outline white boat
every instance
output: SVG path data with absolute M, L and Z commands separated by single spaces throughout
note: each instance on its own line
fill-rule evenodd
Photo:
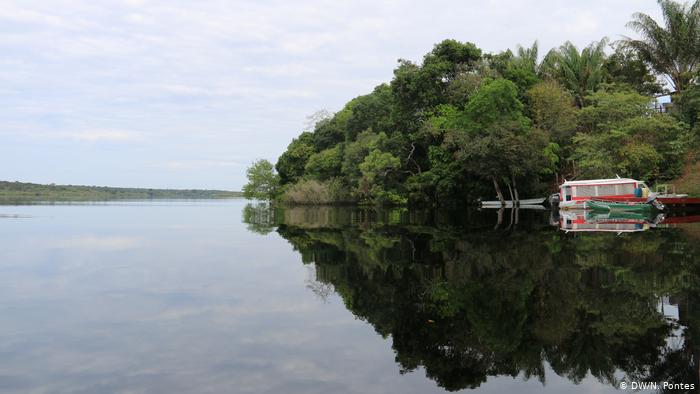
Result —
M 501 201 L 497 200 L 493 201 L 482 201 L 481 206 L 485 208 L 499 208 L 503 206 L 507 207 L 520 206 L 526 206 L 541 205 L 545 202 L 546 198 L 534 198 L 532 199 L 528 199 L 518 200 L 517 204 L 511 200 L 505 200 L 504 203 L 506 205 L 502 205 Z
M 559 188 L 558 204 L 560 209 L 585 209 L 585 202 L 594 199 L 611 201 L 632 202 L 644 202 L 652 194 L 650 189 L 644 182 L 629 178 L 616 178 L 614 179 L 599 179 L 576 181 L 565 181 Z

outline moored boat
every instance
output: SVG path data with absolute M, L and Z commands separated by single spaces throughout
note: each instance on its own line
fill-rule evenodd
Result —
M 488 201 L 481 201 L 481 206 L 485 208 L 498 208 L 503 207 L 524 206 L 543 205 L 547 198 L 533 198 L 531 199 L 522 199 L 515 202 L 511 200 L 505 200 L 502 204 L 502 202 L 498 200 Z
M 650 203 L 624 202 L 592 200 L 589 200 L 584 202 L 584 209 L 595 211 L 614 212 L 626 212 L 647 213 L 656 208 Z
M 560 185 L 557 201 L 560 209 L 585 209 L 586 202 L 593 200 L 603 200 L 613 202 L 645 202 L 649 197 L 653 197 L 653 194 L 649 188 L 644 182 L 629 178 L 615 178 L 613 179 L 600 179 L 576 181 L 566 181 Z

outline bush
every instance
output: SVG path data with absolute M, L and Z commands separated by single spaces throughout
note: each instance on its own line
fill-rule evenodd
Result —
M 339 179 L 336 178 L 323 182 L 315 180 L 302 180 L 287 188 L 281 198 L 284 203 L 294 205 L 300 205 L 309 204 L 313 205 L 320 204 L 328 204 L 353 202 L 346 188 Z

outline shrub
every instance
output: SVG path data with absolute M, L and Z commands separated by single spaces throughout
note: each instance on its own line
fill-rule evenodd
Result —
M 282 202 L 293 205 L 314 204 L 327 204 L 352 202 L 346 187 L 342 183 L 339 179 L 334 178 L 324 182 L 313 180 L 302 180 L 287 188 L 282 197 Z

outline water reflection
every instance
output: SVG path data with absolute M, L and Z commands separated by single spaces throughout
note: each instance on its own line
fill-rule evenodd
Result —
M 667 227 L 641 232 L 663 222 L 666 218 L 579 216 L 557 218 L 560 229 L 580 232 L 590 226 L 615 233 L 568 234 L 551 225 L 550 212 L 507 211 L 473 211 L 453 212 L 332 208 L 297 208 L 273 211 L 266 207 L 248 206 L 243 213 L 252 230 L 274 229 L 300 253 L 302 262 L 314 268 L 319 289 L 334 288 L 350 312 L 372 325 L 379 335 L 390 339 L 403 373 L 423 367 L 428 377 L 447 390 L 477 388 L 491 376 L 522 376 L 545 383 L 547 368 L 577 384 L 590 374 L 604 383 L 616 387 L 623 381 L 672 382 L 698 384 L 700 337 L 700 310 L 695 308 L 700 300 L 700 267 L 697 228 Z M 670 303 L 677 306 L 677 316 L 667 316 L 661 306 Z
M 591 211 L 563 211 L 559 213 L 558 224 L 561 230 L 568 232 L 612 232 L 619 233 L 645 231 L 654 228 L 665 220 L 666 216 L 662 213 L 645 214 L 630 212 L 608 212 L 604 213 Z

